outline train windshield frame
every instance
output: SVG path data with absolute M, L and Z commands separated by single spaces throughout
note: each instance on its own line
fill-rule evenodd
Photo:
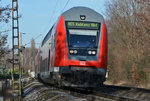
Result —
M 77 22 L 77 24 L 80 24 L 80 26 L 76 26 L 76 23 L 75 21 L 74 24 L 75 26 L 68 26 L 68 22 L 66 22 L 67 36 L 68 45 L 69 47 L 80 48 L 97 48 L 98 46 L 100 31 L 100 23 L 88 22 Z M 91 26 L 92 24 L 96 26 L 92 27 Z M 71 22 L 72 23 L 73 25 L 73 22 Z

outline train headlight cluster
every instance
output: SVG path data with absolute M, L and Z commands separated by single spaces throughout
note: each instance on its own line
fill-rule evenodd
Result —
M 96 51 L 88 51 L 88 54 L 91 55 L 95 55 L 96 53 Z
M 69 54 L 72 55 L 85 56 L 94 56 L 98 53 L 96 52 L 98 51 L 94 50 L 90 49 L 92 50 L 88 49 L 90 50 L 84 49 L 69 49 Z
M 70 50 L 70 52 L 69 50 L 70 54 L 77 54 L 79 52 L 76 50 Z

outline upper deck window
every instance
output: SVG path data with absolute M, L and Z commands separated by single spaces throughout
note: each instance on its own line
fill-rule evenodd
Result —
M 45 37 L 44 38 L 43 43 L 42 41 L 42 46 L 45 44 L 50 37 L 52 32 L 53 26 L 52 27 Z

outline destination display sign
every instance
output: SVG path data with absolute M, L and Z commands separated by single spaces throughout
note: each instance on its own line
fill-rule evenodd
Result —
M 92 22 L 82 22 L 72 21 L 68 21 L 66 22 L 67 28 L 79 28 L 92 29 L 99 29 L 100 25 L 100 23 Z

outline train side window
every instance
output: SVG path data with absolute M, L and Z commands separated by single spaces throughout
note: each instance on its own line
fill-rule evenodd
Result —
M 50 60 L 50 56 L 51 58 L 50 51 L 49 49 L 49 53 L 48 62 L 48 70 L 49 72 Z
M 56 44 L 56 30 L 54 33 L 54 48 Z
M 45 44 L 50 37 L 52 32 L 53 26 L 52 27 L 45 37 L 42 43 L 42 46 Z
M 52 50 L 54 43 L 53 34 L 52 36 L 51 47 Z

